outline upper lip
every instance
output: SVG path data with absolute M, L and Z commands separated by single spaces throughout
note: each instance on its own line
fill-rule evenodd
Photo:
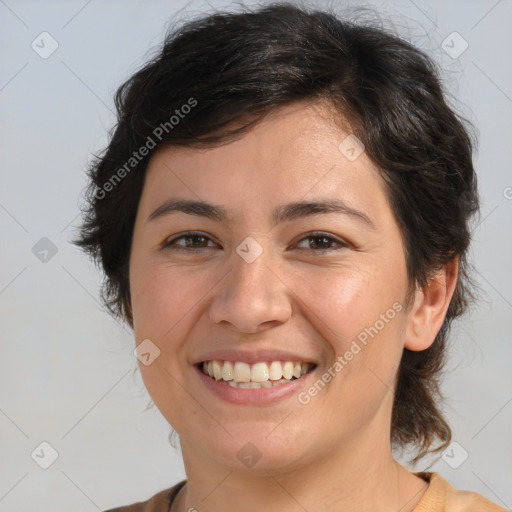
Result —
M 313 358 L 293 352 L 277 350 L 247 350 L 219 349 L 214 351 L 208 352 L 194 358 L 192 364 L 197 364 L 208 361 L 218 360 L 236 362 L 245 362 L 249 364 L 270 361 L 287 361 L 317 364 Z

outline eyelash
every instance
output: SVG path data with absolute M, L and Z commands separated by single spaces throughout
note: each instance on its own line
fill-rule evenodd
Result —
M 210 249 L 213 247 L 195 247 L 173 246 L 178 240 L 196 237 L 201 237 L 204 239 L 211 241 L 211 238 L 201 232 L 193 231 L 183 233 L 173 239 L 166 241 L 162 244 L 162 249 L 168 249 L 187 252 L 196 252 L 203 249 Z M 338 244 L 339 247 L 329 247 L 325 249 L 309 249 L 299 248 L 299 250 L 310 250 L 316 252 L 329 252 L 352 247 L 346 242 L 334 237 L 328 233 L 320 232 L 312 232 L 298 241 L 298 243 L 309 239 L 317 239 L 322 238 Z

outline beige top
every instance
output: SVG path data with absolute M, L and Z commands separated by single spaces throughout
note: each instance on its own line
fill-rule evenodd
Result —
M 475 492 L 458 490 L 453 487 L 437 473 L 423 472 L 416 475 L 431 483 L 413 512 L 508 512 L 505 508 L 501 507 Z M 173 500 L 186 482 L 185 480 L 172 487 L 158 493 L 148 500 L 127 506 L 111 509 L 105 512 L 169 512 Z
M 457 490 L 453 487 L 437 473 L 417 473 L 417 475 L 431 483 L 427 490 L 413 512 L 508 512 L 506 509 L 492 502 L 481 495 L 474 492 L 462 490 Z

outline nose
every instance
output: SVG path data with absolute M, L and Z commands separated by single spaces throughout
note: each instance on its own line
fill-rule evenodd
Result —
M 249 334 L 254 334 L 285 323 L 291 317 L 292 309 L 290 298 L 290 291 L 280 276 L 278 266 L 271 261 L 272 257 L 267 257 L 265 250 L 257 259 L 249 263 L 237 254 L 233 255 L 234 263 L 227 275 L 222 279 L 210 305 L 209 317 L 211 321 L 217 324 L 228 326 L 235 331 Z

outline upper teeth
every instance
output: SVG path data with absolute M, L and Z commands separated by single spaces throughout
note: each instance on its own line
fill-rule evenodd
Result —
M 312 366 L 308 363 L 285 361 L 259 362 L 251 365 L 244 362 L 235 362 L 214 360 L 203 362 L 202 367 L 204 373 L 217 380 L 232 381 L 240 383 L 256 382 L 258 383 L 270 380 L 277 381 L 283 378 L 286 379 L 298 378 L 304 375 Z

